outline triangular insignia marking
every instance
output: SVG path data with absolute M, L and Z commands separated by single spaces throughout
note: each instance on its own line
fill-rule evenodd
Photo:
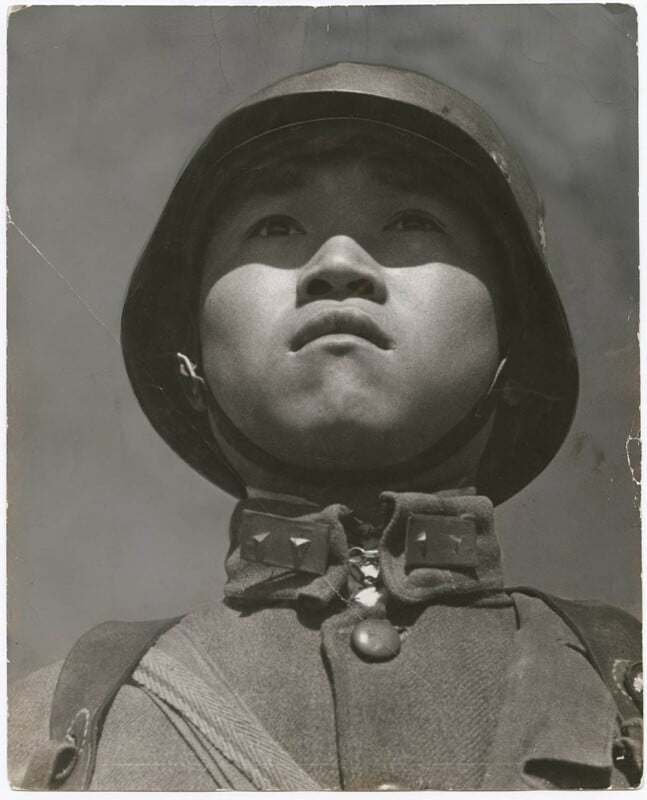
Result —
M 259 559 L 263 556 L 264 544 L 266 539 L 270 536 L 270 532 L 266 531 L 252 536 L 253 545 L 255 557 Z
M 292 551 L 292 559 L 295 567 L 300 567 L 307 552 L 311 544 L 310 540 L 306 538 L 296 537 L 290 537 L 289 541 Z

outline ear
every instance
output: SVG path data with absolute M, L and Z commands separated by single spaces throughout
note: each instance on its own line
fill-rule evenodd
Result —
M 177 353 L 176 356 L 181 387 L 186 398 L 192 409 L 201 412 L 207 410 L 206 399 L 207 387 L 204 378 L 198 374 L 197 367 L 187 356 L 182 353 Z

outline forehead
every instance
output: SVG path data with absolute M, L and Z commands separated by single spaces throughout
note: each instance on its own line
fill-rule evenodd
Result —
M 228 189 L 227 194 L 230 201 L 256 195 L 276 196 L 306 189 L 313 181 L 360 175 L 391 189 L 420 194 L 448 193 L 457 198 L 465 192 L 467 166 L 454 155 L 430 142 L 390 128 L 372 123 L 353 122 L 344 120 L 295 131 L 248 154 L 246 158 L 231 166 L 227 178 Z

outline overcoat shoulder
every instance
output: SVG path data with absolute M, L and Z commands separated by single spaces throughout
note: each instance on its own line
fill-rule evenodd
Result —
M 152 787 L 163 787 L 168 791 L 192 789 L 196 790 L 213 789 L 213 783 L 197 762 L 194 755 L 153 700 L 142 689 L 127 684 L 120 689 L 111 707 L 103 729 L 91 789 L 96 790 L 146 790 Z M 39 747 L 43 746 L 49 738 L 49 720 L 53 696 L 62 661 L 43 668 L 18 681 L 10 689 L 8 731 L 8 775 L 10 784 L 15 788 L 21 788 L 28 762 Z

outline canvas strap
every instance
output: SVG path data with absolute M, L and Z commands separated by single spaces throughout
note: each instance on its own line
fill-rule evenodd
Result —
M 207 761 L 206 755 L 212 754 L 211 760 L 224 761 L 242 775 L 243 781 L 233 780 L 232 789 L 242 788 L 275 791 L 311 791 L 322 789 L 297 763 L 292 757 L 268 732 L 231 687 L 216 664 L 211 663 L 205 675 L 187 667 L 182 658 L 175 657 L 154 646 L 142 659 L 133 675 L 134 681 L 179 713 L 186 722 L 200 734 L 206 745 L 201 747 L 202 763 Z M 193 649 L 192 640 L 187 636 L 183 642 L 189 650 Z
M 121 686 L 127 681 L 142 657 L 157 639 L 181 619 L 177 617 L 143 622 L 107 622 L 94 627 L 80 638 L 71 649 L 63 665 L 54 693 L 50 719 L 50 740 L 32 756 L 21 788 L 35 790 L 80 790 L 89 788 L 94 768 L 97 745 L 102 721 Z

